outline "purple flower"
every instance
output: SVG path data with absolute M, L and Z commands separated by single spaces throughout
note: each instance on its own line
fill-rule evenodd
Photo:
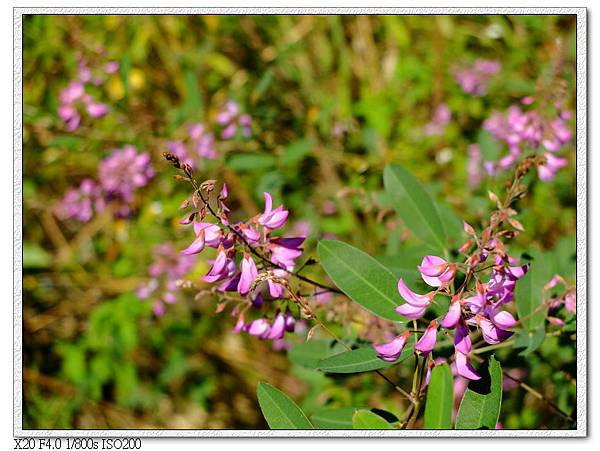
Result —
M 391 341 L 387 343 L 376 345 L 374 345 L 374 349 L 378 357 L 383 360 L 387 362 L 393 362 L 399 359 L 400 356 L 409 337 L 411 332 L 407 331 L 402 334 L 397 336 Z
M 164 243 L 154 248 L 153 253 L 153 262 L 148 269 L 148 274 L 152 277 L 148 282 L 139 286 L 136 292 L 138 297 L 142 300 L 154 297 L 153 310 L 156 316 L 163 316 L 165 309 L 163 303 L 171 304 L 177 301 L 176 292 L 180 289 L 177 282 L 186 275 L 191 269 L 194 263 L 194 259 L 177 252 L 174 246 L 170 243 Z
M 565 295 L 565 308 L 571 313 L 576 313 L 576 296 L 574 292 L 570 292 Z
M 555 177 L 558 170 L 568 165 L 568 160 L 564 158 L 557 157 L 547 152 L 544 155 L 546 159 L 546 163 L 538 166 L 538 175 L 541 181 L 550 181 Z
M 501 65 L 498 61 L 492 60 L 478 59 L 470 66 L 455 70 L 454 75 L 456 80 L 462 88 L 464 92 L 477 96 L 483 96 L 487 94 L 489 80 L 491 76 L 497 73 L 501 70 Z
M 284 210 L 282 205 L 273 210 L 272 207 L 272 198 L 269 193 L 265 192 L 264 194 L 265 198 L 265 209 L 263 213 L 258 217 L 257 222 L 263 226 L 271 230 L 277 229 L 283 226 L 287 219 L 289 212 L 288 210 Z
M 446 104 L 440 104 L 436 109 L 431 120 L 425 127 L 425 134 L 428 136 L 434 136 L 443 134 L 447 125 L 451 119 L 451 112 Z
M 261 339 L 267 338 L 269 334 L 271 329 L 271 325 L 267 320 L 263 318 L 259 318 L 244 326 L 244 330 L 251 335 L 257 336 Z
M 81 183 L 78 189 L 73 188 L 69 190 L 59 204 L 55 207 L 54 211 L 61 220 L 72 219 L 82 222 L 88 222 L 93 216 L 94 210 L 99 211 L 103 210 L 104 204 L 102 197 L 102 190 L 93 180 L 86 178 Z
M 468 359 L 467 355 L 460 352 L 456 352 L 455 355 L 456 369 L 458 374 L 463 377 L 467 379 L 474 380 L 478 380 L 482 378 L 475 370 L 472 366 Z
M 254 261 L 250 255 L 246 253 L 244 253 L 241 264 L 241 276 L 237 287 L 238 291 L 241 295 L 246 295 L 250 290 L 252 284 L 256 278 L 258 274 L 258 272 Z
M 455 296 L 450 304 L 449 309 L 447 313 L 441 321 L 440 323 L 442 327 L 449 329 L 456 327 L 461 317 L 462 310 L 461 309 L 461 304 L 458 297 Z
M 414 348 L 419 353 L 424 356 L 428 355 L 433 349 L 435 346 L 437 338 L 437 320 L 432 320 L 425 332 L 416 344 Z
M 422 317 L 433 299 L 434 293 L 430 293 L 426 295 L 420 295 L 413 292 L 407 287 L 402 278 L 399 279 L 398 286 L 398 290 L 401 296 L 406 302 L 406 303 L 396 308 L 395 311 L 410 319 L 416 320 Z
M 154 171 L 150 162 L 150 155 L 147 153 L 138 153 L 135 147 L 127 145 L 123 148 L 114 150 L 111 155 L 102 161 L 99 166 L 98 175 L 107 202 L 111 201 L 120 203 L 121 207 L 116 214 L 122 216 L 126 216 L 130 210 L 130 206 L 133 202 L 134 193 L 139 188 L 147 185 L 154 175 Z
M 434 256 L 425 256 L 422 261 L 421 265 L 417 267 L 419 270 L 424 281 L 429 285 L 433 287 L 439 287 L 450 282 L 454 277 L 456 269 L 455 265 L 452 265 L 440 257 Z
M 221 133 L 221 138 L 225 140 L 233 138 L 237 132 L 238 128 L 242 128 L 242 133 L 244 137 L 249 137 L 251 133 L 251 119 L 249 115 L 245 114 L 240 114 L 239 106 L 235 102 L 230 100 L 226 103 L 218 114 L 216 120 L 218 124 L 223 126 L 224 128 Z
M 292 270 L 295 265 L 295 261 L 303 252 L 300 247 L 304 240 L 304 237 L 290 238 L 283 238 L 277 237 L 269 239 L 268 248 L 271 253 L 271 262 L 279 266 L 288 270 Z
M 271 326 L 270 331 L 267 338 L 273 340 L 278 340 L 283 338 L 285 333 L 285 323 L 286 321 L 285 316 L 278 312 L 275 317 Z
M 478 314 L 474 317 L 474 321 L 478 324 L 481 330 L 483 338 L 487 343 L 492 344 L 497 344 L 505 340 L 514 334 L 498 327 L 488 319 Z

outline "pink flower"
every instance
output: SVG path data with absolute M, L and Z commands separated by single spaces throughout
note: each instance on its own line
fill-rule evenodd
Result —
M 410 335 L 410 330 L 402 334 L 397 336 L 391 341 L 387 343 L 376 345 L 374 345 L 375 352 L 379 358 L 387 362 L 393 362 L 399 359 L 399 358 Z
M 395 311 L 410 319 L 416 320 L 422 317 L 432 301 L 434 294 L 433 292 L 426 295 L 419 295 L 413 292 L 407 287 L 402 278 L 400 278 L 398 285 L 398 289 L 401 296 L 406 302 L 406 303 L 396 308 Z
M 237 287 L 238 291 L 241 295 L 246 295 L 250 290 L 252 284 L 256 278 L 258 274 L 258 272 L 254 261 L 250 255 L 245 252 L 241 264 L 241 276 Z
M 462 311 L 460 302 L 458 297 L 456 295 L 452 300 L 447 313 L 441 321 L 441 326 L 448 329 L 451 329 L 457 326 L 458 323 L 461 316 Z
M 258 223 L 271 230 L 280 228 L 284 225 L 287 219 L 289 212 L 288 210 L 284 210 L 282 205 L 273 210 L 272 207 L 272 198 L 269 193 L 265 192 L 264 194 L 265 198 L 265 208 L 264 213 L 259 216 L 257 220 Z
M 565 299 L 565 308 L 571 313 L 576 313 L 576 297 L 574 292 L 570 292 L 566 294 Z
M 538 166 L 538 175 L 541 181 L 550 181 L 555 177 L 558 170 L 564 167 L 568 164 L 568 160 L 564 158 L 556 157 L 550 153 L 546 152 L 544 155 L 546 159 L 546 163 Z
M 424 281 L 429 285 L 433 287 L 439 287 L 450 282 L 454 278 L 456 267 L 438 256 L 425 256 L 422 261 L 421 265 L 417 267 L 419 270 Z
M 461 376 L 471 380 L 477 380 L 482 379 L 472 366 L 468 359 L 467 355 L 460 352 L 456 352 L 455 355 L 457 373 Z
M 435 346 L 437 337 L 437 321 L 433 319 L 425 332 L 416 344 L 414 348 L 418 352 L 423 355 L 428 355 L 432 351 Z

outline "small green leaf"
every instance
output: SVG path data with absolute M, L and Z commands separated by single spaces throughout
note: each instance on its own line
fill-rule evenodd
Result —
M 279 390 L 267 383 L 259 383 L 257 390 L 258 401 L 262 412 L 268 424 L 271 429 L 313 429 L 312 425 L 306 416 L 293 400 Z
M 397 290 L 397 279 L 392 272 L 372 257 L 362 251 L 342 242 L 333 240 L 321 240 L 318 244 L 318 252 L 321 264 L 329 276 L 340 289 L 353 300 L 377 316 L 396 322 L 400 321 L 404 318 L 394 311 L 400 303 L 400 297 Z
M 495 429 L 499 417 L 502 398 L 502 370 L 499 362 L 495 360 L 494 356 L 491 356 L 489 360 L 479 367 L 478 372 L 483 378 L 479 380 L 470 382 L 461 402 L 456 419 L 456 429 Z
M 352 418 L 353 429 L 391 429 L 391 427 L 387 421 L 378 415 L 368 410 L 362 410 L 362 409 L 355 412 Z
M 427 392 L 427 397 L 424 418 L 424 425 L 425 429 L 452 429 L 452 414 L 454 402 L 454 386 L 452 374 L 450 368 L 447 364 L 434 366 L 431 375 L 430 383 Z
M 546 334 L 544 328 L 540 328 L 539 330 L 533 331 L 522 330 L 518 332 L 515 337 L 514 348 L 525 348 L 518 354 L 520 355 L 526 357 L 540 347 L 544 340 Z
M 338 408 L 336 409 L 320 409 L 313 413 L 310 418 L 313 424 L 319 429 L 353 429 L 353 416 L 356 410 L 355 408 Z
M 441 249 L 445 249 L 447 245 L 446 233 L 439 213 L 431 197 L 416 178 L 404 168 L 395 164 L 385 166 L 384 173 L 384 186 L 394 203 L 394 207 L 399 217 L 415 236 L 425 243 L 430 244 L 435 244 Z
M 317 369 L 329 373 L 355 373 L 371 371 L 389 367 L 401 362 L 411 357 L 413 353 L 413 346 L 407 344 L 400 357 L 396 362 L 386 362 L 380 359 L 375 352 L 372 346 L 365 347 L 350 351 L 343 352 L 319 361 Z

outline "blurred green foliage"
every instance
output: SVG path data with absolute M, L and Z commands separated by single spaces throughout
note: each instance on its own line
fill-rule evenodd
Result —
M 490 158 L 503 151 L 480 126 L 493 110 L 501 110 L 536 91 L 536 81 L 554 71 L 560 54 L 560 75 L 568 84 L 566 103 L 573 108 L 575 41 L 574 17 L 564 16 L 25 16 L 23 36 L 24 130 L 24 293 L 24 428 L 265 428 L 254 391 L 258 380 L 267 380 L 293 398 L 309 416 L 323 408 L 378 407 L 401 417 L 403 408 L 386 385 L 371 375 L 327 375 L 303 366 L 302 354 L 274 352 L 268 343 L 230 333 L 234 320 L 227 315 L 216 315 L 210 296 L 195 300 L 190 292 L 157 320 L 147 302 L 138 301 L 133 291 L 146 278 L 153 246 L 171 240 L 183 248 L 190 240 L 190 230 L 178 225 L 178 206 L 188 193 L 161 159 L 166 144 L 190 121 L 213 122 L 218 109 L 228 98 L 236 101 L 253 117 L 253 138 L 218 143 L 219 159 L 205 162 L 198 177 L 228 181 L 234 214 L 243 219 L 260 211 L 263 191 L 269 191 L 290 209 L 292 221 L 310 225 L 307 254 L 314 256 L 316 240 L 332 235 L 381 258 L 413 267 L 422 254 L 415 246 L 421 244 L 391 212 L 381 179 L 385 163 L 396 162 L 411 170 L 441 205 L 444 224 L 460 234 L 461 218 L 476 226 L 487 217 L 490 206 L 486 191 L 501 191 L 505 180 L 488 180 L 476 190 L 467 188 L 467 145 L 477 142 Z M 158 177 L 138 195 L 135 215 L 126 221 L 100 217 L 85 225 L 57 221 L 50 208 L 86 176 L 94 177 L 99 162 L 113 149 L 129 143 L 151 153 Z M 515 240 L 515 251 L 533 248 L 555 252 L 556 270 L 574 282 L 575 178 L 573 150 L 569 166 L 550 184 L 529 178 L 529 196 L 519 204 L 519 219 L 527 231 Z M 576 367 L 573 333 L 548 336 L 540 349 L 525 358 L 512 349 L 500 349 L 497 356 L 504 368 L 519 368 L 527 374 L 527 381 L 568 412 L 574 412 Z M 111 108 L 109 114 L 68 134 L 57 115 L 58 93 L 77 73 L 77 51 L 93 59 L 98 46 L 104 47 L 106 57 L 120 62 L 120 70 L 94 93 Z M 567 425 L 545 404 L 521 389 L 505 392 L 500 421 L 505 428 L 561 428 Z M 487 97 L 467 96 L 452 78 L 452 68 L 478 58 L 496 58 L 504 65 L 500 76 L 492 78 Z M 422 129 L 442 101 L 449 105 L 454 117 L 442 136 L 426 137 Z M 207 271 L 206 255 L 201 256 L 193 273 L 196 277 Z M 323 271 L 313 264 L 306 273 L 323 280 Z M 409 377 L 411 367 L 394 376 Z M 357 335 L 355 324 L 347 333 Z

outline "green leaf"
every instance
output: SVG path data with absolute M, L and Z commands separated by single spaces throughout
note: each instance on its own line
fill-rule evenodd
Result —
M 306 416 L 298 406 L 289 397 L 279 390 L 267 383 L 259 383 L 257 390 L 258 401 L 262 412 L 268 424 L 271 429 L 313 429 L 312 425 Z
M 372 257 L 362 251 L 342 242 L 333 240 L 321 240 L 317 247 L 321 264 L 329 276 L 340 289 L 353 300 L 377 316 L 393 321 L 400 321 L 404 318 L 393 310 L 399 305 L 400 297 L 397 290 L 397 280 L 392 272 Z
M 434 366 L 431 375 L 430 383 L 428 388 L 424 418 L 424 425 L 425 429 L 452 429 L 452 416 L 454 401 L 454 386 L 452 374 L 450 368 L 447 364 Z
M 516 282 L 515 297 L 518 314 L 522 325 L 529 331 L 535 331 L 544 325 L 546 309 L 548 309 L 543 307 L 543 288 L 545 284 L 549 282 L 552 276 L 552 260 L 548 255 L 536 250 L 530 250 L 528 253 L 532 258 L 529 271 Z
M 324 359 L 318 362 L 317 369 L 329 373 L 343 373 L 345 374 L 372 371 L 392 366 L 405 360 L 412 356 L 413 352 L 413 345 L 407 344 L 400 357 L 396 362 L 386 362 L 379 358 L 372 346 L 365 347 L 350 351 L 346 351 Z
M 293 166 L 299 163 L 307 156 L 312 152 L 313 142 L 311 139 L 303 139 L 293 142 L 287 146 L 286 146 L 281 157 L 281 161 L 284 165 L 289 166 Z
M 52 262 L 52 256 L 45 250 L 37 244 L 26 240 L 23 244 L 23 269 L 38 268 L 47 268 L 51 266 Z
M 446 233 L 439 213 L 431 197 L 416 178 L 400 165 L 390 164 L 384 168 L 384 186 L 394 203 L 394 207 L 400 218 L 416 237 L 428 244 L 435 244 L 444 250 L 447 246 Z
M 523 348 L 525 349 L 518 354 L 520 355 L 526 357 L 540 347 L 544 340 L 546 334 L 544 328 L 540 328 L 535 331 L 522 330 L 516 333 L 514 347 L 517 348 Z
M 362 410 L 362 409 L 355 412 L 352 418 L 353 429 L 391 429 L 391 427 L 387 421 L 378 415 L 368 410 Z
M 338 408 L 336 409 L 320 409 L 313 413 L 310 418 L 313 424 L 319 429 L 353 429 L 353 416 L 356 410 L 355 408 Z
M 479 367 L 478 372 L 483 378 L 479 380 L 470 382 L 461 402 L 456 419 L 456 429 L 495 429 L 499 417 L 502 397 L 502 370 L 499 362 L 495 360 L 494 356 L 491 356 L 489 360 Z
M 240 171 L 246 171 L 272 169 L 275 165 L 275 159 L 273 155 L 256 153 L 241 153 L 233 155 L 229 158 L 228 164 L 233 170 Z
M 327 340 L 311 340 L 309 341 L 292 345 L 288 353 L 288 358 L 292 363 L 313 369 L 316 368 L 320 360 L 325 358 L 335 352 L 331 345 L 331 342 Z

